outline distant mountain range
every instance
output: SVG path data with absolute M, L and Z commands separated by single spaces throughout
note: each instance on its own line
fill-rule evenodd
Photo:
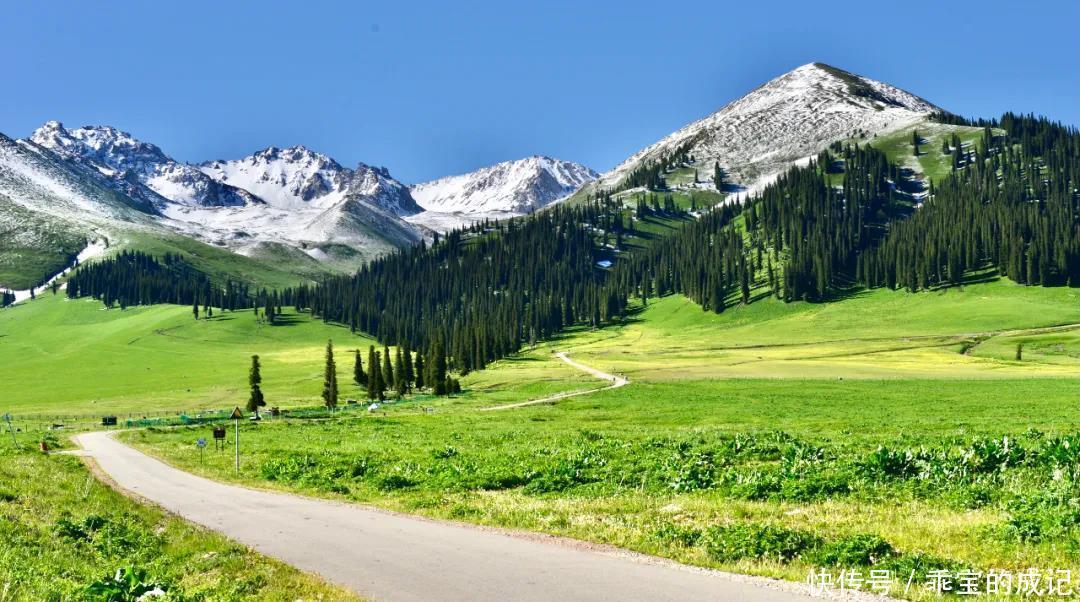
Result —
M 250 257 L 279 259 L 284 255 L 307 271 L 351 269 L 377 255 L 418 242 L 433 232 L 488 217 L 506 217 L 533 212 L 567 198 L 580 199 L 596 191 L 629 188 L 628 176 L 677 152 L 693 155 L 696 168 L 692 180 L 679 186 L 711 187 L 714 164 L 726 171 L 733 191 L 751 193 L 791 165 L 816 154 L 836 140 L 867 137 L 910 126 L 940 109 L 919 97 L 892 86 L 816 62 L 781 75 L 713 113 L 636 152 L 612 170 L 601 175 L 582 165 L 540 156 L 505 162 L 468 173 L 408 186 L 393 178 L 387 169 L 361 163 L 351 170 L 325 155 L 300 146 L 264 149 L 245 158 L 190 164 L 175 161 L 161 149 L 110 126 L 90 126 L 69 130 L 56 120 L 46 123 L 25 140 L 0 139 L 0 235 L 7 231 L 8 243 L 0 239 L 0 251 L 12 258 L 57 251 L 58 240 L 64 240 L 63 254 L 73 255 L 72 241 L 105 238 L 127 244 L 161 235 L 183 236 Z M 6 273 L 0 257 L 0 279 Z

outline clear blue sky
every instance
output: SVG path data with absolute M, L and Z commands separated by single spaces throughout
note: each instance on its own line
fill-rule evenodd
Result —
M 601 171 L 680 126 L 704 116 L 770 78 L 807 62 L 821 61 L 905 88 L 959 114 L 990 117 L 1007 110 L 1039 113 L 1070 124 L 1080 124 L 1080 1 L 1041 1 L 1036 9 L 1000 1 L 810 2 L 624 1 L 530 2 L 295 2 L 11 2 L 0 20 L 1 57 L 0 132 L 20 138 L 50 118 L 70 126 L 109 123 L 160 146 L 172 156 L 185 161 L 240 157 L 267 146 L 302 144 L 350 164 L 360 161 L 387 166 L 398 179 L 415 182 L 536 153 L 582 162 Z

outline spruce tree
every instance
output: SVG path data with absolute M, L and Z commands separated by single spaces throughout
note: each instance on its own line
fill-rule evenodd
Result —
M 390 352 L 388 347 L 384 347 L 382 358 L 382 377 L 383 389 L 393 388 L 395 384 L 394 373 Z
M 364 387 L 367 383 L 367 375 L 364 371 L 359 348 L 354 350 L 354 368 L 353 375 L 355 384 L 359 387 Z
M 395 377 L 394 384 L 394 388 L 399 398 L 404 397 L 408 387 L 406 377 L 402 354 L 402 349 L 400 345 L 395 349 L 394 373 Z
M 423 353 L 417 351 L 415 358 L 415 385 L 418 390 L 424 389 L 427 384 L 425 380 L 426 368 Z
M 259 416 L 259 408 L 264 407 L 266 403 L 260 386 L 261 380 L 260 363 L 258 355 L 253 355 L 249 374 L 250 397 L 245 408 L 250 412 L 254 412 L 257 419 Z
M 444 347 L 441 342 L 437 342 L 434 347 L 432 355 L 433 356 L 431 372 L 432 386 L 434 394 L 442 396 L 447 394 L 446 384 L 447 380 L 447 359 Z
M 380 390 L 379 385 L 380 377 L 380 373 L 377 354 L 373 345 L 370 345 L 368 353 L 367 398 L 373 401 L 380 398 Z
M 404 345 L 403 358 L 403 367 L 407 392 L 411 392 L 416 379 L 416 374 L 414 370 L 411 349 L 409 343 L 406 341 Z
M 336 369 L 333 353 L 332 341 L 328 341 L 326 349 L 326 362 L 324 376 L 324 385 L 322 394 L 322 398 L 326 407 L 332 411 L 337 407 L 338 399 L 338 393 Z

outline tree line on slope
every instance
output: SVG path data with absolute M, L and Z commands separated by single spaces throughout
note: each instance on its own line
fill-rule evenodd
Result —
M 779 299 L 821 301 L 857 286 L 903 288 L 912 291 L 960 283 L 971 270 L 991 268 L 1021 284 L 1080 286 L 1080 139 L 1076 131 L 1039 118 L 1007 115 L 999 121 L 986 122 L 982 147 L 952 150 L 969 156 L 923 198 L 911 174 L 891 163 L 883 152 L 868 146 L 835 144 L 804 167 L 794 167 L 740 208 L 741 220 L 728 208 L 713 211 L 709 217 L 686 227 L 614 270 L 625 288 L 644 298 L 676 292 L 688 296 L 708 310 L 723 311 L 727 298 L 749 303 L 751 290 L 759 286 Z M 993 136 L 993 127 L 1006 130 L 1006 136 Z
M 647 205 L 642 194 L 633 210 L 607 192 L 597 193 L 581 206 L 558 206 L 532 216 L 501 222 L 484 222 L 448 233 L 442 240 L 402 250 L 369 263 L 353 274 L 262 295 L 271 308 L 287 305 L 376 336 L 381 342 L 422 351 L 427 356 L 440 347 L 452 369 L 466 374 L 576 323 L 595 326 L 624 317 L 630 296 L 648 298 L 682 292 L 708 310 L 722 311 L 731 303 L 751 303 L 755 289 L 784 300 L 821 301 L 856 286 L 922 289 L 959 282 L 966 271 L 991 267 L 1022 284 L 1080 285 L 1080 203 L 1076 190 L 1080 180 L 1077 130 L 1032 117 L 1008 115 L 986 124 L 982 146 L 962 150 L 966 157 L 944 181 L 931 184 L 924 198 L 912 176 L 872 146 L 836 143 L 804 167 L 792 168 L 751 200 L 718 207 L 639 252 L 622 252 L 622 237 L 635 232 L 635 214 L 676 210 L 671 203 Z M 133 256 L 82 268 L 70 296 L 92 294 L 107 301 L 188 303 L 208 294 L 218 303 L 234 297 L 193 276 L 187 279 L 163 276 L 152 258 Z M 599 259 L 616 258 L 612 270 L 598 268 Z M 993 136 L 993 128 L 1005 129 L 1006 136 Z

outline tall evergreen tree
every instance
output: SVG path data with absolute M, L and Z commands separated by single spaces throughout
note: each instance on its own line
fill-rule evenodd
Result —
M 336 366 L 334 359 L 332 341 L 328 341 L 326 348 L 325 360 L 324 383 L 322 398 L 326 407 L 332 411 L 338 406 L 338 392 Z
M 388 346 L 385 346 L 382 357 L 382 380 L 384 389 L 389 389 L 394 387 L 395 383 L 394 373 L 391 356 Z
M 374 345 L 370 345 L 368 353 L 367 398 L 373 401 L 381 398 L 381 388 L 379 383 L 381 379 L 377 353 L 375 349 Z
M 364 370 L 359 347 L 354 352 L 354 367 L 353 376 L 355 384 L 359 387 L 366 387 L 368 379 L 367 375 Z
M 249 412 L 254 412 L 257 419 L 259 416 L 259 409 L 266 405 L 265 399 L 260 387 L 261 383 L 261 376 L 259 355 L 252 355 L 249 376 L 250 395 L 246 407 Z
M 402 348 L 400 345 L 395 348 L 395 355 L 394 368 L 393 372 L 395 377 L 394 382 L 394 388 L 399 398 L 405 396 L 408 386 L 402 352 Z

